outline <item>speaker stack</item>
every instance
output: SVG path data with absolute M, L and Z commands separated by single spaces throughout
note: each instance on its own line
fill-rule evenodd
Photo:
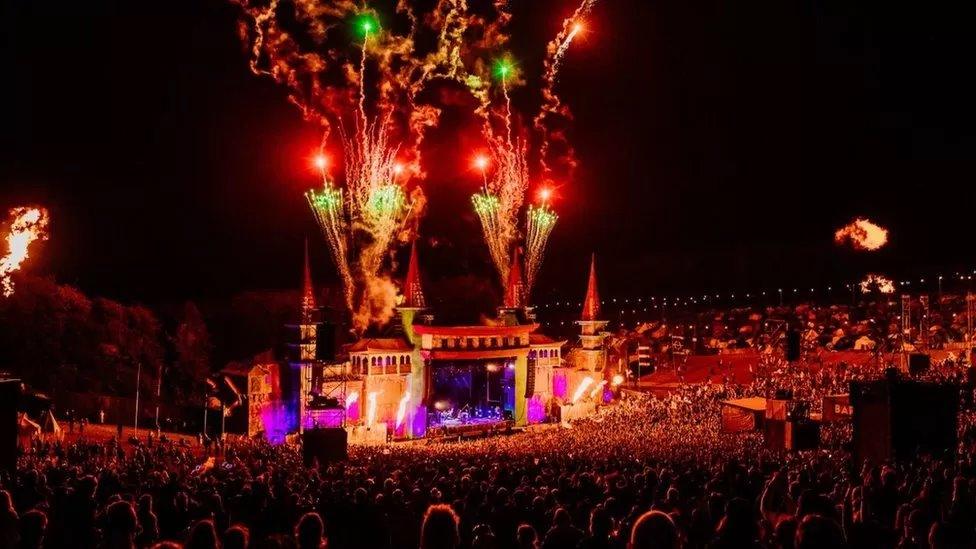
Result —
M 13 473 L 16 467 L 18 427 L 17 420 L 17 413 L 21 392 L 21 381 L 16 379 L 5 379 L 0 381 L 0 471 Z
M 914 457 L 920 452 L 938 454 L 948 452 L 956 448 L 960 391 L 955 385 L 920 382 L 892 377 L 884 380 L 851 383 L 850 398 L 853 409 L 853 435 L 855 464 L 866 460 L 877 463 L 893 458 L 904 459 Z
M 347 460 L 348 456 L 348 432 L 343 428 L 319 428 L 304 431 L 302 435 L 303 459 L 305 466 L 311 467 L 316 461 L 319 465 Z

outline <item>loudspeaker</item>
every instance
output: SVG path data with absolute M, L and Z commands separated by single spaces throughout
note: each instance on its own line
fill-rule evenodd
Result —
M 794 329 L 789 329 L 786 333 L 786 342 L 785 357 L 787 361 L 792 362 L 798 361 L 801 355 L 800 350 L 800 333 Z
M 329 322 L 323 322 L 317 326 L 316 355 L 316 360 L 330 361 L 335 359 L 336 351 L 336 326 Z
M 781 420 L 772 420 L 767 418 L 764 423 L 764 438 L 767 448 L 777 450 L 785 448 L 786 440 L 786 422 Z
M 779 400 L 793 400 L 793 390 L 789 388 L 777 388 L 774 393 L 774 399 Z
M 528 360 L 526 382 L 525 398 L 531 398 L 534 394 L 536 371 L 536 358 L 530 357 Z
M 925 372 L 930 368 L 931 362 L 930 355 L 921 353 L 913 353 L 909 355 L 908 367 L 910 375 L 914 376 L 918 376 Z
M 13 474 L 16 468 L 17 448 L 18 422 L 17 414 L 21 392 L 21 381 L 16 379 L 0 380 L 0 470 Z
M 851 383 L 850 398 L 853 409 L 853 443 L 855 464 L 867 460 L 877 463 L 893 458 L 904 459 L 913 457 L 922 452 L 938 454 L 953 450 L 957 443 L 958 416 L 960 392 L 958 386 L 943 384 L 928 383 L 899 379 L 884 379 L 876 381 Z
M 347 460 L 348 456 L 348 434 L 344 428 L 318 428 L 304 431 L 302 435 L 303 460 L 306 467 L 312 466 L 315 461 L 321 464 Z
M 815 449 L 819 446 L 820 438 L 820 425 L 812 421 L 788 421 L 786 423 L 784 448 L 791 450 L 810 450 Z

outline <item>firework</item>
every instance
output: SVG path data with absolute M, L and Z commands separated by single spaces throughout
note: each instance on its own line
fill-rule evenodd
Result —
M 544 62 L 543 88 L 541 93 L 543 101 L 540 109 L 533 122 L 534 127 L 540 137 L 539 158 L 544 180 L 549 180 L 551 171 L 548 158 L 551 142 L 558 141 L 564 149 L 563 162 L 571 170 L 576 164 L 575 155 L 563 132 L 550 130 L 547 126 L 548 119 L 560 117 L 570 120 L 571 114 L 569 110 L 562 102 L 555 90 L 563 58 L 573 41 L 584 28 L 582 21 L 596 4 L 597 0 L 583 0 L 572 15 L 563 21 L 561 32 L 547 45 L 547 55 Z
M 590 391 L 589 396 L 590 399 L 595 399 L 600 392 L 607 383 L 607 380 L 602 380 Z
M 548 208 L 547 204 L 544 202 L 537 207 L 529 206 L 526 217 L 527 221 L 526 225 L 525 246 L 526 285 L 529 292 L 534 284 L 536 276 L 540 268 L 549 236 L 558 218 L 557 214 Z
M 594 380 L 591 376 L 587 376 L 581 380 L 580 384 L 575 391 L 571 402 L 575 404 L 585 393 L 587 389 L 594 381 Z
M 835 233 L 835 244 L 842 245 L 849 242 L 852 247 L 857 250 L 874 251 L 879 249 L 887 243 L 888 237 L 888 230 L 882 227 L 865 218 L 857 218 L 849 224 L 839 229 Z
M 14 272 L 19 270 L 22 264 L 29 256 L 29 246 L 36 240 L 47 240 L 48 213 L 44 208 L 17 207 L 9 210 L 9 231 L 6 238 L 8 249 L 7 253 L 0 260 L 0 290 L 6 298 L 14 293 L 14 286 L 10 276 Z
M 521 236 L 525 239 L 526 292 L 530 292 L 541 265 L 545 246 L 558 216 L 547 205 L 548 196 L 544 197 L 540 207 L 528 206 L 525 233 L 520 235 L 518 220 L 529 187 L 530 173 L 528 164 L 529 141 L 517 125 L 512 109 L 510 86 L 519 82 L 517 67 L 509 58 L 501 58 L 475 78 L 468 78 L 469 88 L 481 101 L 480 113 L 483 117 L 483 133 L 487 141 L 493 169 L 487 177 L 482 166 L 484 189 L 472 198 L 491 257 L 502 283 L 506 284 L 512 249 Z M 555 91 L 559 68 L 563 57 L 573 40 L 582 30 L 582 20 L 595 4 L 597 0 L 583 0 L 571 17 L 563 21 L 562 30 L 548 46 L 544 69 L 541 109 L 532 122 L 538 136 L 538 155 L 543 181 L 551 181 L 551 171 L 548 161 L 550 142 L 558 138 L 561 142 L 567 165 L 576 165 L 563 131 L 551 131 L 546 118 L 558 113 L 565 119 L 571 117 Z M 485 37 L 485 43 L 502 44 L 508 40 L 502 31 L 511 16 L 504 10 L 505 2 L 496 2 L 498 17 L 496 23 L 485 27 L 487 35 L 498 34 L 493 38 Z M 493 108 L 490 94 L 484 93 L 484 83 L 493 81 L 497 82 L 498 105 Z
M 509 60 L 500 60 L 495 64 L 494 73 L 499 78 L 504 107 L 496 115 L 502 126 L 501 133 L 495 133 L 489 116 L 485 118 L 483 130 L 488 142 L 492 171 L 490 175 L 486 175 L 487 160 L 476 162 L 483 175 L 484 191 L 473 197 L 476 212 L 481 222 L 483 235 L 500 280 L 505 283 L 511 262 L 511 249 L 519 235 L 518 226 L 518 216 L 523 204 L 529 181 L 529 171 L 527 159 L 527 143 L 524 138 L 514 135 L 510 97 L 508 93 L 508 80 L 514 76 L 514 66 Z
M 372 391 L 367 394 L 367 407 L 366 426 L 371 427 L 375 423 L 377 408 L 377 402 L 378 392 Z
M 334 263 L 342 281 L 346 303 L 349 308 L 353 308 L 353 281 L 348 262 L 347 226 L 344 209 L 343 192 L 326 180 L 321 191 L 309 190 L 305 195 L 318 225 L 330 249 Z
M 895 285 L 893 281 L 882 275 L 872 273 L 867 275 L 863 281 L 860 284 L 861 291 L 866 293 L 875 289 L 882 294 L 891 294 L 895 292 Z
M 416 105 L 415 96 L 429 76 L 424 68 L 433 61 L 418 59 L 413 50 L 413 35 L 420 23 L 405 1 L 398 4 L 396 13 L 406 15 L 411 23 L 408 35 L 384 31 L 375 12 L 348 1 L 326 3 L 313 0 L 296 0 L 279 6 L 279 1 L 235 0 L 242 8 L 245 35 L 250 39 L 252 72 L 270 77 L 287 87 L 289 100 L 300 108 L 305 119 L 317 121 L 322 127 L 322 150 L 329 144 L 333 128 L 338 128 L 338 141 L 342 151 L 344 181 L 338 185 L 327 173 L 328 160 L 321 152 L 313 161 L 322 174 L 322 189 L 308 192 L 306 198 L 328 245 L 343 287 L 346 305 L 353 314 L 354 328 L 361 333 L 371 323 L 381 324 L 391 318 L 396 298 L 393 283 L 383 269 L 394 267 L 386 262 L 396 241 L 410 239 L 426 201 L 417 185 L 408 193 L 410 179 L 420 175 L 419 144 L 426 128 L 436 122 L 437 109 Z M 357 38 L 354 56 L 341 32 L 343 22 L 351 20 Z M 378 79 L 367 78 L 367 74 L 376 74 Z
M 408 377 L 407 384 L 398 405 L 395 421 L 395 425 L 394 429 L 398 429 L 404 420 L 407 406 L 410 396 L 410 381 Z
M 324 156 L 315 162 L 323 174 L 323 189 L 308 193 L 307 199 L 332 253 L 357 332 L 391 317 L 394 304 L 388 273 L 391 247 L 413 237 L 425 200 L 417 185 L 408 193 L 410 179 L 422 177 L 419 149 L 427 128 L 437 124 L 440 109 L 418 103 L 417 97 L 429 82 L 441 79 L 465 86 L 477 101 L 476 114 L 481 117 L 492 169 L 481 166 L 483 189 L 473 200 L 492 259 L 503 285 L 506 281 L 513 247 L 521 236 L 519 220 L 529 186 L 529 139 L 512 110 L 511 86 L 521 84 L 516 64 L 506 58 L 489 65 L 485 61 L 503 50 L 509 39 L 506 29 L 511 17 L 505 0 L 493 1 L 493 15 L 470 12 L 467 0 L 437 0 L 428 14 L 417 14 L 408 0 L 396 2 L 396 16 L 409 23 L 408 33 L 382 29 L 376 12 L 350 0 L 327 2 L 317 0 L 229 0 L 242 8 L 241 32 L 251 51 L 250 67 L 254 73 L 270 77 L 288 89 L 288 99 L 300 109 L 304 117 L 322 126 L 322 150 L 330 143 L 332 128 L 337 127 L 343 156 L 344 181 L 339 184 L 326 177 Z M 583 0 L 549 47 L 545 64 L 543 107 L 534 124 L 541 136 L 540 161 L 544 180 L 549 180 L 549 143 L 557 138 L 565 144 L 562 130 L 549 131 L 546 117 L 557 113 L 568 119 L 568 110 L 562 106 L 554 89 L 563 55 L 582 28 L 581 22 L 597 0 Z M 538 268 L 555 216 L 546 206 L 530 210 L 525 237 L 531 241 L 527 257 L 530 282 Z M 424 55 L 415 51 L 415 36 L 422 31 L 437 41 Z M 354 54 L 339 30 L 351 19 L 358 37 Z
M 500 202 L 497 196 L 486 193 L 475 194 L 472 198 L 475 211 L 479 218 L 490 256 L 499 273 L 507 273 L 507 268 L 503 266 L 508 260 L 508 241 L 501 237 L 502 232 L 500 228 L 502 221 L 500 217 Z

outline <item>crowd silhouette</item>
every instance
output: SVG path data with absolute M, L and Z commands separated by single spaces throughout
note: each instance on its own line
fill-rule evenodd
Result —
M 662 396 L 632 393 L 567 427 L 551 426 L 510 435 L 456 442 L 439 441 L 351 447 L 349 461 L 305 468 L 298 447 L 251 440 L 230 441 L 214 453 L 172 441 L 40 443 L 21 456 L 15 476 L 3 479 L 0 495 L 0 542 L 5 547 L 165 547 L 508 548 L 715 548 L 738 547 L 799 548 L 885 547 L 917 548 L 971 547 L 976 539 L 976 460 L 971 411 L 962 412 L 960 447 L 945 455 L 919 455 L 909 462 L 854 464 L 847 451 L 850 432 L 842 426 L 816 451 L 790 452 L 765 448 L 760 433 L 723 434 L 718 427 L 721 400 L 793 386 L 811 401 L 842 388 L 848 381 L 881 374 L 863 365 L 813 373 L 768 358 L 748 385 L 724 384 L 683 385 Z M 938 379 L 953 379 L 963 365 L 952 363 L 932 369 Z

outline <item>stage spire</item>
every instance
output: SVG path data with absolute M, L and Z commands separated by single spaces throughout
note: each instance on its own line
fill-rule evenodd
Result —
M 509 269 L 507 283 L 505 289 L 504 304 L 505 308 L 512 309 L 516 309 L 520 308 L 524 305 L 525 287 L 520 264 L 521 248 L 517 247 L 513 255 L 511 265 Z
M 411 245 L 410 255 L 404 288 L 404 304 L 406 307 L 422 309 L 426 307 L 425 299 L 422 287 L 416 243 L 416 238 Z
M 315 297 L 310 268 L 310 261 L 308 244 L 308 240 L 306 236 L 304 243 L 304 266 L 303 281 L 302 304 L 302 309 L 301 314 L 303 323 L 307 324 L 311 322 L 316 305 Z
M 600 313 L 600 303 L 598 291 L 595 262 L 595 252 L 591 256 L 591 261 L 587 292 L 582 311 L 582 321 L 595 321 L 599 319 Z

